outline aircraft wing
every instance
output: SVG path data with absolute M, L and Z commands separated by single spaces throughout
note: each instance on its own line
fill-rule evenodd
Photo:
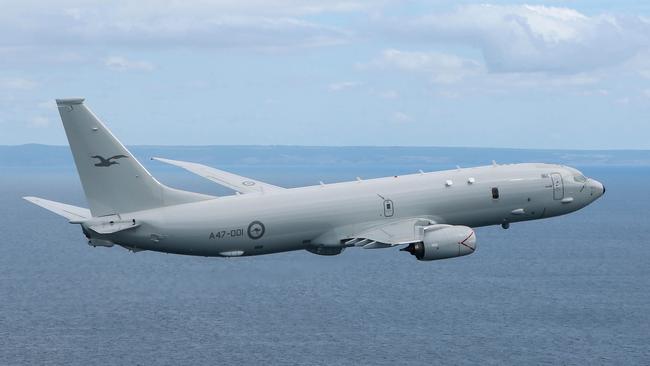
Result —
M 353 235 L 343 241 L 344 245 L 349 247 L 352 246 L 361 247 L 365 249 L 375 249 L 392 247 L 398 245 L 408 244 L 421 241 L 423 237 L 424 227 L 435 224 L 433 221 L 425 218 L 410 218 L 412 219 L 399 220 L 381 224 L 370 228 Z
M 76 221 L 88 219 L 92 217 L 90 210 L 84 208 L 48 200 L 41 198 L 29 196 L 22 198 L 32 203 L 48 210 L 54 213 L 64 217 L 71 221 Z
M 238 175 L 197 163 L 187 162 L 155 157 L 151 159 L 177 166 L 203 177 L 216 183 L 232 189 L 240 193 L 260 193 L 280 190 L 284 190 L 285 188 L 280 187 Z

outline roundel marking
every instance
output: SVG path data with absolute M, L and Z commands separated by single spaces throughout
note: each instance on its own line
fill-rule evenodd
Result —
M 263 223 L 259 221 L 254 221 L 249 224 L 247 231 L 248 236 L 252 239 L 255 240 L 260 238 L 264 235 L 265 231 L 265 227 Z
M 242 185 L 247 186 L 251 186 L 255 185 L 255 182 L 251 181 L 250 181 L 246 180 L 248 181 L 244 181 L 243 180 Z

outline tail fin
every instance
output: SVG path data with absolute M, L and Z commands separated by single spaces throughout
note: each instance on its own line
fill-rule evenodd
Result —
M 82 98 L 56 99 L 59 111 L 90 210 L 93 216 L 102 216 L 136 211 L 183 203 L 194 202 L 209 199 L 214 197 L 196 193 L 181 191 L 167 187 L 158 182 L 112 134 L 102 123 L 84 104 Z

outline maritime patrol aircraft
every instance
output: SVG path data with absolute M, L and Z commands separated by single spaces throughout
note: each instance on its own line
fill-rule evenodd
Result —
M 586 177 L 576 169 L 562 165 L 535 163 L 485 166 L 363 180 L 287 189 L 196 163 L 160 158 L 155 159 L 187 170 L 233 190 L 236 194 L 219 197 L 170 188 L 157 181 L 115 137 L 84 103 L 82 98 L 56 99 L 56 101 L 88 204 L 89 209 L 34 197 L 23 197 L 31 202 L 66 218 L 73 224 L 79 224 L 90 245 L 94 247 L 120 246 L 136 252 L 146 250 L 186 255 L 228 257 L 249 256 L 299 250 L 306 250 L 317 255 L 336 255 L 351 247 L 370 249 L 399 247 L 422 261 L 427 261 L 469 255 L 477 249 L 474 228 L 489 225 L 501 225 L 507 229 L 511 223 L 563 215 L 587 206 L 605 193 L 605 187 L 597 181 Z

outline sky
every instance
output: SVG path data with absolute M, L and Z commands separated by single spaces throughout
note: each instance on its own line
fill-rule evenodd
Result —
M 202 1 L 158 0 L 128 1 L 65 0 L 57 1 L 0 1 L 0 145 L 33 143 L 67 145 L 54 98 L 85 97 L 87 105 L 100 117 L 123 143 L 131 145 L 293 145 L 453 146 L 561 149 L 650 149 L 650 2 L 582 0 L 517 3 L 513 2 L 350 0 L 272 0 Z

